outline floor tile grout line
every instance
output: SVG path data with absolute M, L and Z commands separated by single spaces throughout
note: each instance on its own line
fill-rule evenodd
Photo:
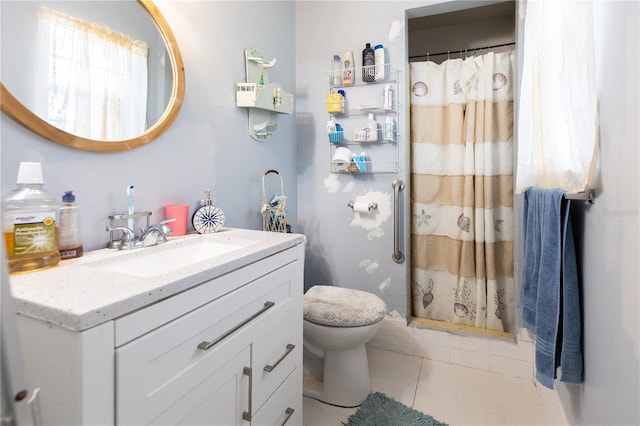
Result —
M 417 395 L 417 390 L 420 382 L 421 374 L 424 362 L 424 358 L 419 358 L 420 360 L 420 366 L 417 377 L 416 384 L 414 390 L 414 394 L 412 400 L 411 408 L 414 408 Z

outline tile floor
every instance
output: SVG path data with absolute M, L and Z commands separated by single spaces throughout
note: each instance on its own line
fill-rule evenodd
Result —
M 369 368 L 373 391 L 383 392 L 394 399 L 410 407 L 428 414 L 440 421 L 453 425 L 548 425 L 533 382 L 529 380 L 475 369 L 368 347 Z M 304 426 L 340 426 L 357 408 L 348 409 L 327 405 L 313 399 L 305 397 L 303 403 Z

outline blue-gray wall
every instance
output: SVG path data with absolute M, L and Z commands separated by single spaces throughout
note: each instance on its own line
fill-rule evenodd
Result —
M 135 185 L 135 206 L 137 211 L 150 210 L 155 221 L 164 219 L 163 205 L 171 203 L 189 203 L 193 212 L 207 189 L 211 189 L 213 201 L 225 212 L 226 226 L 261 229 L 261 178 L 265 170 L 277 168 L 285 179 L 285 193 L 290 199 L 288 213 L 295 230 L 297 221 L 296 192 L 296 124 L 294 115 L 279 115 L 280 126 L 275 135 L 263 142 L 254 141 L 248 134 L 247 109 L 235 107 L 235 84 L 245 80 L 244 49 L 256 47 L 268 58 L 277 57 L 277 65 L 270 70 L 270 79 L 292 93 L 295 89 L 295 2 L 266 2 L 163 1 L 156 3 L 173 30 L 183 57 L 186 76 L 186 90 L 184 104 L 173 126 L 162 136 L 151 144 L 132 151 L 110 154 L 86 152 L 62 146 L 35 135 L 3 114 L 1 118 L 1 187 L 3 195 L 14 188 L 20 161 L 42 162 L 46 189 L 61 196 L 64 190 L 73 189 L 80 208 L 82 237 L 86 251 L 105 247 L 109 234 L 104 230 L 110 214 L 127 211 L 126 186 Z M 9 38 L 2 27 L 2 39 Z M 24 85 L 33 84 L 25 79 Z

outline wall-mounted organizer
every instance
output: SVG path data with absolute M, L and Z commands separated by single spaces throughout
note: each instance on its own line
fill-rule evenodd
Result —
M 326 106 L 329 117 L 327 124 L 327 140 L 330 146 L 329 172 L 334 173 L 358 174 L 363 173 L 398 173 L 399 161 L 399 152 L 398 148 L 400 135 L 398 131 L 399 116 L 398 93 L 398 70 L 392 68 L 389 64 L 385 64 L 386 70 L 386 79 L 369 82 L 362 81 L 363 67 L 355 67 L 356 82 L 351 85 L 333 85 L 331 72 L 327 73 L 329 78 L 329 92 L 326 98 Z M 347 151 L 338 148 L 346 148 L 354 155 L 351 161 L 341 158 Z M 376 124 L 371 121 L 372 117 Z
M 257 49 L 249 48 L 245 50 L 246 76 L 246 83 L 236 83 L 236 106 L 248 108 L 249 133 L 254 140 L 265 141 L 278 127 L 278 114 L 292 114 L 294 107 L 294 95 L 287 92 L 278 84 L 269 82 L 268 70 L 274 66 L 276 62 L 275 58 L 268 62 Z

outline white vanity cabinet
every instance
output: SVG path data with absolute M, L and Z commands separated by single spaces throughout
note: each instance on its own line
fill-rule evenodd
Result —
M 304 244 L 298 244 L 144 307 L 112 319 L 87 330 L 76 332 L 19 314 L 19 320 L 28 373 L 40 384 L 42 414 L 45 424 L 84 425 L 110 424 L 121 425 L 161 424 L 216 425 L 302 425 L 302 309 Z

